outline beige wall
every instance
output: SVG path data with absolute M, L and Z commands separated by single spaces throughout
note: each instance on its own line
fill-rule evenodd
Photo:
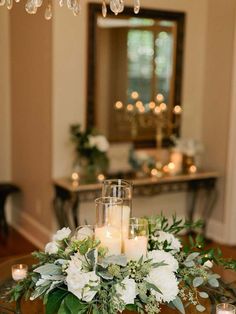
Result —
M 0 10 L 0 181 L 10 180 L 11 174 L 11 135 L 10 102 L 10 81 L 9 58 L 9 54 L 10 50 L 9 43 L 9 12 L 6 10 Z
M 29 16 L 24 11 L 23 5 L 15 6 L 10 19 L 11 33 L 11 119 L 9 119 L 10 110 L 8 93 L 5 107 L 0 107 L 0 114 L 4 109 L 5 123 L 4 130 L 8 139 L 0 143 L 0 150 L 4 151 L 5 165 L 9 160 L 10 146 L 8 141 L 10 136 L 9 122 L 12 121 L 12 178 L 23 187 L 23 214 L 15 222 L 27 236 L 33 233 L 44 242 L 53 226 L 51 204 L 52 197 L 51 188 L 51 178 L 67 175 L 72 171 L 73 149 L 69 140 L 69 125 L 74 122 L 85 124 L 86 98 L 87 42 L 87 7 L 84 2 L 80 17 L 74 17 L 69 10 L 55 6 L 55 14 L 52 22 L 44 21 L 41 9 L 39 15 Z M 230 88 L 232 56 L 233 30 L 235 7 L 234 1 L 212 0 L 145 0 L 145 7 L 185 11 L 187 15 L 184 67 L 183 98 L 184 113 L 182 131 L 183 137 L 191 137 L 202 140 L 207 148 L 205 166 L 218 170 L 224 175 L 226 163 L 228 136 L 228 120 L 230 104 Z M 134 214 L 140 215 L 145 212 L 152 213 L 168 208 L 181 214 L 185 212 L 185 193 L 166 197 L 152 197 L 147 209 L 146 198 L 135 202 Z M 214 217 L 219 224 L 222 220 L 223 203 L 222 198 Z M 83 217 L 90 209 L 90 218 L 93 211 L 93 204 L 84 203 L 81 208 Z M 7 21 L 1 7 L 0 26 Z M 0 81 L 0 91 L 5 90 L 6 81 Z M 0 27 L 0 44 L 4 33 Z M 9 72 L 5 67 L 6 77 L 9 81 Z M 221 185 L 221 193 L 223 198 L 224 185 Z M 6 44 L 4 55 L 7 59 L 7 48 Z M 0 102 L 4 96 L 0 92 Z M 0 139 L 5 138 L 0 133 Z
M 11 100 L 12 122 L 12 179 L 22 187 L 22 198 L 19 205 L 20 216 L 16 221 L 16 214 L 14 223 L 21 227 L 25 233 L 31 234 L 37 238 L 38 229 L 28 223 L 33 219 L 40 229 L 41 223 L 46 230 L 51 229 L 52 223 L 52 214 L 51 203 L 52 199 L 51 186 L 51 176 L 52 160 L 51 156 L 52 146 L 51 135 L 52 131 L 51 126 L 52 84 L 52 26 L 50 22 L 46 22 L 41 14 L 33 16 L 27 14 L 24 9 L 24 3 L 14 6 L 10 17 L 11 39 Z M 16 203 L 14 209 L 17 213 Z M 42 238 L 45 235 L 38 235 Z

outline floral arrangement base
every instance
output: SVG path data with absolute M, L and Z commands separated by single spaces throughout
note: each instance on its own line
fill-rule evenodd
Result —
M 232 259 L 224 259 L 219 251 L 213 249 L 207 250 L 203 249 L 202 237 L 191 238 L 187 245 L 182 244 L 178 237 L 179 233 L 186 229 L 202 226 L 200 222 L 192 224 L 179 220 L 174 215 L 172 223 L 166 217 L 162 216 L 148 218 L 149 231 L 148 252 L 137 260 L 129 259 L 124 255 L 110 255 L 108 250 L 91 234 L 91 229 L 84 227 L 73 234 L 69 228 L 63 228 L 54 235 L 52 241 L 46 245 L 44 252 L 37 252 L 33 255 L 39 260 L 38 264 L 33 266 L 32 270 L 24 280 L 19 281 L 10 294 L 11 300 L 16 301 L 23 297 L 33 300 L 42 298 L 46 308 L 46 314 L 102 314 L 127 313 L 154 314 L 158 313 L 173 314 L 177 312 L 193 314 L 199 312 L 211 313 L 210 300 L 218 303 L 218 296 L 229 296 L 219 275 L 212 269 L 214 263 L 227 269 L 236 270 L 236 261 Z M 231 298 L 231 302 L 236 302 L 235 298 Z

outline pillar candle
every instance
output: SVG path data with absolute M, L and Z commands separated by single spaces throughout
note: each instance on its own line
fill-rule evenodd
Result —
M 147 249 L 148 241 L 146 236 L 136 236 L 135 238 L 131 239 L 124 239 L 124 250 L 128 260 L 138 260 L 142 257 L 140 256 L 146 256 L 147 252 Z
M 109 255 L 117 255 L 121 254 L 122 243 L 121 234 L 121 229 L 112 227 L 110 226 L 105 226 L 101 227 L 95 228 L 95 238 L 101 241 L 101 245 L 108 248 L 109 252 Z

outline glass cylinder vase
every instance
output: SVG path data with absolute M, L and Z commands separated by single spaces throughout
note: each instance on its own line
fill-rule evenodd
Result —
M 122 248 L 122 207 L 123 201 L 121 198 L 111 197 L 102 197 L 95 200 L 96 210 L 96 219 L 95 234 L 95 238 L 101 242 L 101 246 L 108 249 L 108 255 L 117 255 L 121 254 Z
M 120 179 L 113 179 L 111 180 L 106 180 L 103 182 L 102 195 L 104 197 L 113 197 L 120 198 L 124 201 L 123 202 L 122 208 L 117 207 L 117 210 L 122 212 L 122 219 L 123 237 L 127 237 L 128 233 L 128 229 L 129 221 L 131 216 L 132 208 L 132 183 L 128 181 Z M 121 214 L 118 212 L 117 215 Z
M 147 253 L 148 245 L 148 237 L 149 231 L 148 226 L 148 222 L 146 219 L 142 218 L 131 218 L 130 221 L 129 225 L 128 236 L 124 241 L 124 252 L 128 259 L 129 260 L 138 260 L 143 256 L 145 257 Z

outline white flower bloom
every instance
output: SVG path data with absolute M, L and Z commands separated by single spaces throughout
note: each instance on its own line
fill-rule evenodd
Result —
M 70 228 L 66 227 L 68 228 L 65 227 L 63 228 L 62 229 L 57 231 L 55 235 L 53 237 L 53 241 L 61 241 L 69 237 L 71 233 L 71 232 Z
M 92 237 L 93 235 L 93 229 L 92 231 L 89 227 L 85 226 L 86 227 L 81 227 L 83 228 L 79 229 L 76 235 L 76 239 L 80 241 L 81 241 L 87 238 L 88 237 Z
M 160 266 L 159 268 L 154 268 L 146 278 L 146 281 L 155 285 L 161 292 L 161 293 L 158 292 L 152 289 L 151 288 L 151 292 L 156 298 L 157 302 L 166 302 L 168 303 L 174 300 L 178 294 L 179 293 L 178 282 L 173 272 L 170 271 L 166 269 L 163 270 Z
M 47 243 L 45 247 L 45 253 L 47 253 L 51 255 L 52 254 L 56 254 L 58 251 L 58 246 L 56 242 L 54 241 Z
M 167 248 L 170 249 L 172 254 L 180 251 L 180 250 L 182 246 L 179 240 L 173 234 L 162 231 L 159 231 L 158 240 L 158 242 L 160 242 L 164 243 L 166 240 L 168 243 L 168 244 Z
M 136 291 L 136 284 L 134 279 L 129 279 L 127 276 L 121 283 L 116 285 L 116 291 L 120 296 L 120 297 L 124 302 L 126 304 L 134 304 L 134 300 L 137 294 Z M 121 286 L 124 285 L 123 287 Z
M 74 268 L 70 268 L 70 265 L 67 270 L 67 275 L 66 280 L 68 288 L 68 290 L 81 300 L 85 301 L 86 302 L 90 302 L 94 297 L 96 295 L 96 291 L 92 290 L 91 288 L 99 285 L 100 281 L 100 279 L 96 274 L 94 271 L 88 272 L 82 272 L 81 270 Z
M 212 268 L 213 267 L 213 263 L 209 260 L 207 260 L 204 264 L 203 266 L 207 268 Z
M 162 266 L 160 266 L 160 269 L 163 270 L 168 270 L 174 272 L 175 272 L 178 270 L 179 264 L 178 266 L 178 261 L 168 252 L 166 252 L 162 250 L 154 250 L 147 253 L 147 259 L 152 259 L 154 263 L 158 263 L 163 262 L 168 265 Z
M 102 152 L 106 152 L 109 148 L 109 144 L 105 136 L 101 135 L 93 136 L 91 135 L 88 137 L 89 141 L 89 145 L 92 147 L 96 146 L 98 150 L 100 150 Z

